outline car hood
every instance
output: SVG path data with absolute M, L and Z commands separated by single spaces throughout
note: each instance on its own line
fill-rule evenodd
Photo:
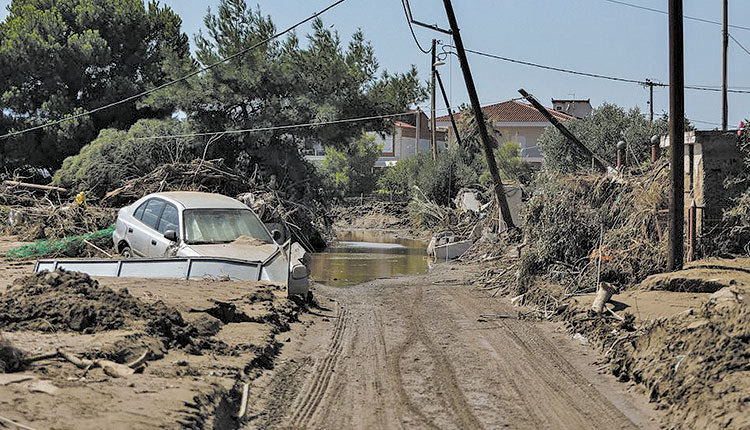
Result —
M 275 244 L 267 244 L 257 245 L 245 244 L 228 243 L 224 244 L 217 244 L 187 245 L 178 252 L 179 255 L 190 256 L 205 256 L 212 257 L 233 258 L 252 261 L 258 261 L 263 262 L 271 256 L 279 247 Z

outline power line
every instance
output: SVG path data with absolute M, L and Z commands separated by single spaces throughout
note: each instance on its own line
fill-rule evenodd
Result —
M 358 122 L 390 118 L 408 115 L 414 115 L 414 112 L 405 112 L 400 113 L 361 117 L 335 120 L 320 122 L 316 122 L 265 127 L 248 129 L 229 130 L 225 130 L 213 132 L 205 132 L 184 134 L 148 136 L 136 138 L 138 140 L 176 138 L 183 138 L 209 136 L 213 136 L 225 134 L 240 134 L 256 132 L 283 130 L 337 124 Z
M 742 45 L 735 37 L 728 33 L 728 36 L 744 51 L 749 55 L 750 55 L 750 50 L 749 50 Z
M 579 71 L 524 61 L 487 53 L 470 49 L 464 49 L 468 52 L 478 55 L 503 61 L 554 71 L 576 75 L 607 80 L 638 84 L 644 86 L 669 87 L 669 84 L 643 80 L 632 79 Z M 685 85 L 685 89 L 717 92 L 722 90 L 719 88 L 711 88 L 710 86 L 694 85 Z M 731 89 L 727 91 L 733 93 L 746 94 L 750 94 L 750 90 Z
M 0 136 L 1 139 L 19 135 L 32 131 L 63 123 L 126 103 L 140 98 L 188 79 L 196 75 L 213 68 L 223 63 L 230 61 L 247 53 L 275 39 L 316 18 L 331 9 L 347 0 L 338 0 L 322 10 L 299 22 L 247 48 L 241 50 L 234 54 L 219 60 L 207 66 L 198 69 L 188 74 L 148 90 L 142 92 L 88 111 L 66 117 L 61 119 L 25 129 L 20 131 L 12 132 Z
M 642 85 L 667 86 L 667 84 L 659 83 L 650 83 L 646 81 L 617 77 L 585 72 L 583 72 L 535 63 L 510 58 L 469 49 L 464 49 L 468 52 L 478 55 L 509 62 L 548 70 L 596 78 L 630 83 L 634 83 Z
M 408 0 L 402 0 L 402 4 L 407 23 L 409 27 L 412 36 L 419 50 L 425 54 L 429 54 L 431 50 L 427 50 L 422 47 L 416 36 L 412 23 L 411 17 L 409 12 L 410 8 L 408 6 Z
M 611 3 L 625 6 L 648 11 L 663 14 L 668 16 L 668 12 L 662 10 L 644 6 L 633 4 L 618 0 L 603 0 L 603 1 Z M 722 23 L 720 22 L 693 16 L 683 15 L 684 19 L 717 25 L 722 25 Z M 750 31 L 750 27 L 729 24 L 728 27 L 744 30 Z

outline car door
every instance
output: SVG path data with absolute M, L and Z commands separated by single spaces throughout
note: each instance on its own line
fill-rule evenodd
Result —
M 133 240 L 131 244 L 132 249 L 137 255 L 149 257 L 160 256 L 155 253 L 155 247 L 154 242 L 158 233 L 156 229 L 158 225 L 161 215 L 166 205 L 166 201 L 156 198 L 147 201 L 139 222 L 134 223 L 133 228 Z
M 177 242 L 170 241 L 163 236 L 169 230 L 175 231 L 179 236 L 179 215 L 177 207 L 170 203 L 166 203 L 159 220 L 156 230 L 156 236 L 150 241 L 153 251 L 153 256 L 166 256 L 170 254 L 170 250 L 179 244 L 179 237 Z

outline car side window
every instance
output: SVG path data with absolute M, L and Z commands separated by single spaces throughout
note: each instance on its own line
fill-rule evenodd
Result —
M 158 226 L 158 231 L 163 234 L 168 230 L 174 230 L 176 233 L 178 230 L 178 210 L 174 205 L 170 204 L 166 204 L 160 219 Z
M 146 225 L 154 229 L 156 229 L 160 217 L 163 211 L 166 204 L 163 200 L 153 199 L 147 202 L 142 218 L 142 222 Z
M 134 213 L 134 217 L 139 220 L 141 220 L 146 206 L 150 200 L 148 201 L 143 203 L 138 207 Z

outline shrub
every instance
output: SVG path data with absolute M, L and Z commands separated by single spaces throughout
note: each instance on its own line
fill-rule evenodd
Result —
M 428 159 L 424 156 L 410 157 L 401 159 L 393 166 L 387 167 L 378 180 L 377 184 L 378 190 L 385 192 L 403 196 L 411 193 L 412 189 L 416 184 L 417 175 L 422 165 Z
M 451 206 L 453 199 L 461 188 L 479 183 L 479 176 L 476 169 L 467 163 L 466 156 L 461 148 L 453 147 L 439 153 L 436 161 L 427 156 L 417 174 L 416 183 L 428 199 L 442 206 Z
M 374 170 L 375 164 L 382 152 L 382 148 L 376 144 L 374 136 L 364 135 L 352 143 L 347 151 L 339 151 L 331 147 L 326 148 L 326 155 L 322 164 L 322 175 L 328 186 L 334 188 L 341 197 L 352 195 L 371 194 L 377 182 L 377 176 Z

